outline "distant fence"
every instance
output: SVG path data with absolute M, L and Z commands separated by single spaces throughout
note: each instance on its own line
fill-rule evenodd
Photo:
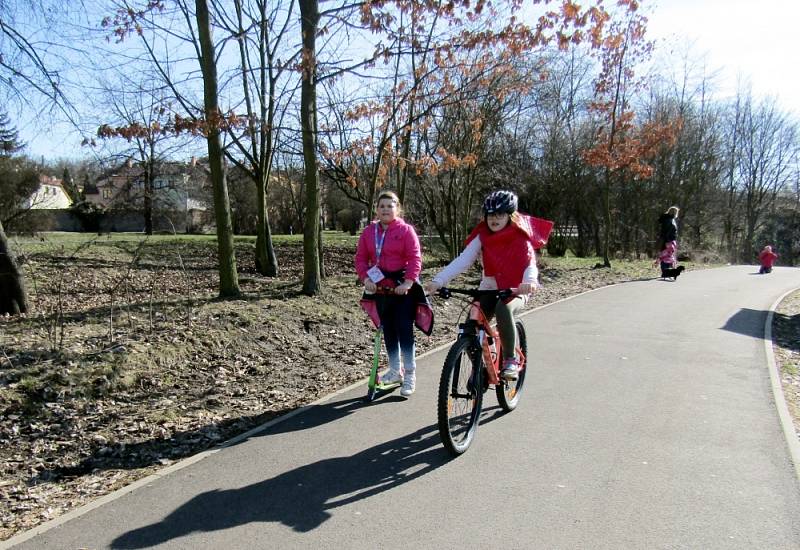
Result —
M 82 216 L 69 209 L 32 209 L 9 225 L 9 231 L 16 232 L 58 231 L 75 232 L 144 232 L 145 222 L 142 211 L 117 210 L 86 216 Z M 160 211 L 153 213 L 153 230 L 157 232 L 178 233 L 206 233 L 213 232 L 215 227 L 213 213 L 208 211 L 191 210 L 187 212 L 174 211 L 170 212 Z

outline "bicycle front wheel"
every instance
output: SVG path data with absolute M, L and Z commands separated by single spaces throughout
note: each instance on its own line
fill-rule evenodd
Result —
M 438 394 L 438 426 L 443 445 L 452 455 L 457 456 L 465 452 L 470 445 L 476 432 L 482 404 L 481 377 L 482 360 L 479 355 L 474 363 L 470 353 L 472 342 L 469 338 L 460 338 L 449 350 L 441 375 Z
M 525 359 L 524 363 L 519 371 L 517 380 L 511 381 L 502 380 L 496 386 L 496 392 L 499 404 L 505 412 L 509 412 L 515 409 L 518 405 L 526 374 L 529 366 L 527 342 L 526 334 L 522 322 L 517 321 L 516 324 L 519 346 Z

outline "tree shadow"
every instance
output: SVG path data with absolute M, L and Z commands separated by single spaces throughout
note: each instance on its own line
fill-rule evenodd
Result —
M 288 407 L 252 416 L 245 416 L 207 424 L 196 429 L 177 432 L 166 438 L 153 438 L 132 444 L 122 443 L 99 447 L 91 454 L 76 464 L 45 469 L 29 480 L 31 484 L 81 476 L 100 470 L 123 469 L 139 469 L 161 464 L 166 460 L 176 461 L 215 447 L 225 447 L 240 443 L 246 439 L 231 439 L 255 429 L 269 421 L 292 412 L 297 407 Z M 353 413 L 363 405 L 363 398 L 353 398 L 340 401 L 307 407 L 302 413 L 277 424 L 254 435 L 260 436 L 314 428 L 345 417 Z M 395 400 L 384 400 L 389 404 Z M 377 401 L 372 404 L 382 403 Z
M 720 329 L 760 339 L 764 339 L 764 328 L 767 312 L 762 310 L 755 310 L 746 308 L 742 308 L 727 320 L 725 325 Z
M 778 312 L 773 313 L 772 330 L 773 341 L 782 348 L 798 353 L 800 353 L 800 338 L 797 336 L 800 335 L 800 314 L 788 315 Z
M 768 312 L 766 311 L 743 308 L 731 317 L 721 329 L 761 339 L 765 338 L 764 328 Z M 800 352 L 800 340 L 796 336 L 800 331 L 800 314 L 788 315 L 778 312 L 774 312 L 772 322 L 772 337 L 774 342 L 783 348 L 796 352 Z
M 113 311 L 114 315 L 126 314 L 133 309 L 138 312 L 161 311 L 169 308 L 177 310 L 202 307 L 207 304 L 231 302 L 258 302 L 266 299 L 279 300 L 285 300 L 303 297 L 301 279 L 270 284 L 269 288 L 256 289 L 249 291 L 243 291 L 240 296 L 232 297 L 226 297 L 197 295 L 188 298 L 180 297 L 152 300 L 145 297 L 141 299 L 128 301 L 123 293 L 118 297 L 114 306 L 106 305 L 87 308 L 77 311 L 51 312 L 42 312 L 35 317 L 12 319 L 8 321 L 9 325 L 27 323 L 35 330 L 41 329 L 56 321 L 60 323 L 105 323 Z
M 420 477 L 447 463 L 450 458 L 440 446 L 435 426 L 430 426 L 351 455 L 325 459 L 306 465 L 254 484 L 236 489 L 208 491 L 192 498 L 159 522 L 124 533 L 112 542 L 112 548 L 133 549 L 148 548 L 194 532 L 211 532 L 255 522 L 278 522 L 298 532 L 308 532 L 318 527 L 330 518 L 336 508 L 374 496 Z

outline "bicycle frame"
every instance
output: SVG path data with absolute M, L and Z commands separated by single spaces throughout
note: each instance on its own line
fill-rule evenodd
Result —
M 497 385 L 503 383 L 500 376 L 502 357 L 502 344 L 499 333 L 492 325 L 481 307 L 477 297 L 481 291 L 468 291 L 456 289 L 448 289 L 446 292 L 464 294 L 476 298 L 470 305 L 469 320 L 475 323 L 475 333 L 470 335 L 467 331 L 467 322 L 461 325 L 462 337 L 476 338 L 476 346 L 480 347 L 486 369 L 487 382 L 492 385 Z M 519 361 L 519 370 L 524 370 L 526 361 L 524 354 L 518 345 L 515 351 Z M 508 291 L 497 291 L 501 298 L 504 294 L 511 296 L 510 288 Z M 493 340 L 496 351 L 493 358 L 490 344 Z
M 487 380 L 489 384 L 495 385 L 500 383 L 500 363 L 502 359 L 502 344 L 499 336 L 499 332 L 491 325 L 485 314 L 477 302 L 473 302 L 470 314 L 471 318 L 474 316 L 478 322 L 479 331 L 477 335 L 479 344 L 480 343 L 486 371 Z M 493 340 L 496 350 L 493 357 L 491 349 L 491 344 Z M 482 335 L 480 331 L 484 331 Z

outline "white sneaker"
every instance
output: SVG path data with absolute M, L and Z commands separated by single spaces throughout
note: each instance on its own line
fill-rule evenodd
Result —
M 415 391 L 415 374 L 411 373 L 406 375 L 404 379 L 400 394 L 405 397 L 411 396 Z
M 403 382 L 403 378 L 399 370 L 388 369 L 384 374 L 380 375 L 379 382 L 381 384 L 386 384 L 384 385 L 399 383 Z
M 519 361 L 515 358 L 505 360 L 500 376 L 503 380 L 510 381 L 514 381 L 518 379 Z

